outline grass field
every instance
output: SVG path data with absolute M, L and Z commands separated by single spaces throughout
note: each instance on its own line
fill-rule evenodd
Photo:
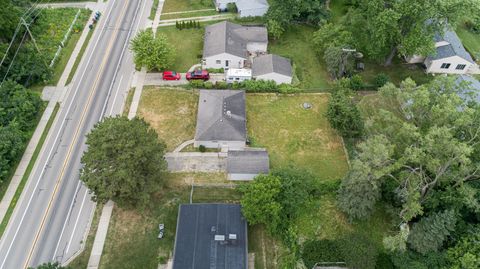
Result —
M 330 126 L 325 116 L 328 99 L 328 94 L 304 94 L 292 96 L 281 96 L 273 94 L 247 94 L 247 125 L 248 133 L 255 145 L 263 146 L 267 148 L 269 152 L 271 163 L 273 169 L 290 165 L 309 170 L 321 180 L 330 180 L 342 178 L 348 167 L 341 139 Z M 310 103 L 314 106 L 309 110 L 304 110 L 302 104 L 306 102 Z
M 176 51 L 176 55 L 174 64 L 172 67 L 172 69 L 178 72 L 186 72 L 192 66 L 199 63 L 201 59 L 203 50 L 203 39 L 204 29 L 189 29 L 179 30 L 174 27 L 176 26 L 170 26 L 168 27 L 162 27 L 158 28 L 158 33 L 161 33 L 167 36 L 169 42 L 174 45 Z
M 152 125 L 153 128 L 157 131 L 159 138 L 166 142 L 167 150 L 171 151 L 183 142 L 192 139 L 195 133 L 196 118 L 198 98 L 198 94 L 193 91 L 178 89 L 166 89 L 162 88 L 146 87 L 143 91 L 138 110 L 137 115 L 143 118 Z
M 216 15 L 220 14 L 215 10 L 214 9 L 210 10 L 203 10 L 192 12 L 181 13 L 171 14 L 162 14 L 161 16 L 161 20 L 175 19 L 182 18 L 187 18 L 205 16 L 209 16 Z
M 210 8 L 214 8 L 214 5 L 212 0 L 166 0 L 163 7 L 162 13 L 176 12 L 194 10 L 205 9 Z
M 300 82 L 299 87 L 306 89 L 314 88 L 317 89 L 326 89 L 330 87 L 330 79 L 324 63 L 317 56 L 311 40 L 312 35 L 315 31 L 315 28 L 307 26 L 297 25 L 291 25 L 279 40 L 269 42 L 269 52 L 283 56 L 291 59 L 296 68 L 295 72 Z
M 460 38 L 465 48 L 469 51 L 472 56 L 477 62 L 480 61 L 480 34 L 476 34 L 468 30 L 465 26 L 466 25 L 459 25 L 461 26 L 457 27 L 456 32 Z

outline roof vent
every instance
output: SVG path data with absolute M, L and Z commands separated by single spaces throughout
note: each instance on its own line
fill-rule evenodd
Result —
M 214 238 L 215 241 L 225 241 L 225 235 L 215 235 Z
M 236 240 L 237 239 L 237 235 L 235 234 L 229 234 L 229 238 L 228 236 L 229 240 Z
M 231 111 L 227 110 L 229 111 L 226 111 L 226 115 L 230 118 L 232 117 L 232 115 Z

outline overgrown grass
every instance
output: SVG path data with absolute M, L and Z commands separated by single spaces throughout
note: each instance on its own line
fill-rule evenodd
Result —
M 329 94 L 301 94 L 293 96 L 284 96 L 272 94 L 247 94 L 247 127 L 249 136 L 255 145 L 263 146 L 267 148 L 269 152 L 271 165 L 273 169 L 292 165 L 310 171 L 321 180 L 333 180 L 341 178 L 346 172 L 348 167 L 341 139 L 330 126 L 325 116 Z M 301 106 L 306 102 L 313 104 L 312 109 L 306 110 Z
M 248 227 L 248 251 L 255 254 L 255 269 L 274 269 L 278 268 L 279 259 L 284 252 L 286 251 L 282 245 L 282 243 L 270 236 L 267 232 L 264 225 L 256 225 Z
M 92 30 L 90 30 L 87 35 L 86 39 L 85 40 L 73 65 L 66 82 L 67 85 L 71 82 L 81 61 L 92 36 L 94 31 Z
M 457 28 L 456 32 L 460 38 L 465 48 L 467 49 L 477 62 L 480 61 L 480 34 L 476 34 L 468 30 L 464 24 L 463 24 L 458 27 Z
M 312 36 L 316 29 L 317 28 L 301 25 L 291 25 L 279 40 L 274 40 L 269 42 L 269 50 L 271 53 L 286 57 L 291 59 L 296 68 L 295 72 L 300 81 L 299 87 L 306 89 L 326 89 L 330 87 L 330 78 L 324 63 L 316 55 L 314 46 L 311 40 Z
M 194 91 L 185 90 L 176 88 L 165 88 L 145 87 L 143 91 L 138 110 L 137 115 L 151 124 L 153 128 L 157 131 L 159 138 L 166 142 L 167 150 L 170 151 L 185 141 L 192 139 L 195 133 L 196 119 L 198 98 L 198 94 Z
M 57 103 L 50 117 L 35 149 L 33 153 L 30 161 L 21 180 L 19 184 L 12 200 L 2 221 L 0 225 L 0 238 L 3 233 L 7 225 L 15 207 L 22 192 L 26 184 L 38 157 L 41 149 L 47 137 L 49 131 L 53 123 L 57 113 L 60 107 L 61 106 Z M 9 182 L 5 182 L 1 185 L 3 189 L 1 195 L 2 199 L 7 187 L 8 189 Z
M 163 7 L 162 13 L 175 12 L 193 10 L 205 9 L 210 8 L 214 8 L 214 5 L 213 1 L 209 0 L 166 0 Z
M 204 28 L 198 29 L 189 29 L 179 30 L 174 26 L 170 26 L 168 27 L 159 27 L 157 32 L 165 35 L 170 43 L 174 45 L 176 52 L 175 61 L 172 67 L 172 69 L 178 72 L 186 72 L 192 66 L 196 64 L 200 63 L 202 57 L 203 49 L 203 42 Z M 201 25 L 204 26 L 203 22 Z
M 365 71 L 358 74 L 363 78 L 365 83 L 372 85 L 374 83 L 376 76 L 381 73 L 385 73 L 389 77 L 390 81 L 398 86 L 404 79 L 410 78 L 417 82 L 417 84 L 423 84 L 427 83 L 433 79 L 433 76 L 425 73 L 425 70 L 421 66 L 417 65 L 407 64 L 403 62 L 400 58 L 395 58 L 391 66 L 385 67 L 381 63 L 370 61 L 365 61 Z

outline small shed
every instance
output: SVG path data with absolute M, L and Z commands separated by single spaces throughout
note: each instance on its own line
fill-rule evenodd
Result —
M 252 70 L 250 69 L 241 69 L 229 68 L 225 74 L 225 79 L 227 83 L 242 82 L 246 80 L 251 80 L 252 78 Z
M 290 59 L 276 55 L 272 54 L 268 54 L 254 58 L 252 67 L 253 77 L 259 80 L 272 80 L 279 84 L 285 83 L 289 84 L 292 82 L 293 74 L 293 70 L 292 65 Z
M 269 4 L 268 4 L 267 0 L 237 0 L 236 4 L 238 12 L 239 17 L 255 17 L 264 16 L 267 12 L 269 8 Z
M 267 150 L 229 150 L 227 158 L 227 172 L 229 180 L 237 180 L 241 181 L 252 180 L 259 174 L 269 174 L 269 158 Z

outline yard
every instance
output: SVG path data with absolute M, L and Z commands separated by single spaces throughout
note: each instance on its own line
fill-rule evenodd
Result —
M 158 33 L 165 34 L 170 44 L 173 44 L 176 50 L 176 55 L 174 64 L 172 67 L 173 70 L 180 72 L 184 72 L 188 71 L 190 67 L 196 64 L 199 64 L 201 60 L 203 49 L 203 42 L 204 28 L 198 29 L 187 29 L 179 30 L 174 27 L 176 26 L 171 26 L 167 27 L 158 27 Z M 202 22 L 202 26 L 204 25 Z
M 331 81 L 323 60 L 319 59 L 316 54 L 311 39 L 312 35 L 316 29 L 312 27 L 300 25 L 291 25 L 279 40 L 271 40 L 269 43 L 269 52 L 275 54 L 286 57 L 291 59 L 295 67 L 294 71 L 300 82 L 299 87 L 305 89 L 326 89 L 330 87 Z
M 147 87 L 143 91 L 139 106 L 137 116 L 144 118 L 157 131 L 159 138 L 166 142 L 168 152 L 171 151 L 185 141 L 193 139 L 195 132 L 196 118 L 198 98 L 198 94 L 193 91 L 178 89 L 167 89 L 163 88 Z
M 269 152 L 272 169 L 291 165 L 311 171 L 316 176 L 322 181 L 342 178 L 348 169 L 348 166 L 341 139 L 330 126 L 325 116 L 328 99 L 328 94 L 303 94 L 292 96 L 284 96 L 272 94 L 247 94 L 247 127 L 249 136 L 255 145 L 266 147 Z M 311 109 L 306 110 L 301 106 L 306 102 L 313 104 Z
M 480 34 L 476 34 L 468 30 L 464 24 L 463 24 L 458 27 L 457 26 L 456 32 L 462 41 L 463 45 L 476 61 L 479 62 L 480 60 Z
M 166 0 L 163 7 L 162 13 L 178 12 L 205 9 L 210 9 L 214 8 L 213 0 Z

